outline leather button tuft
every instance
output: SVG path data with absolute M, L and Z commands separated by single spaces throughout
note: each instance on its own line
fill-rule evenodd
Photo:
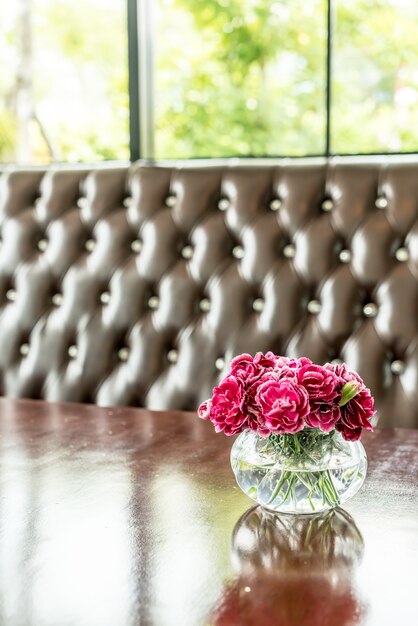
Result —
M 165 201 L 165 205 L 170 208 L 172 208 L 175 206 L 176 202 L 176 196 L 172 195 L 170 195 L 166 197 Z
M 110 301 L 111 297 L 109 292 L 105 291 L 100 294 L 100 300 L 102 304 L 108 304 Z
M 123 347 L 119 349 L 117 354 L 120 361 L 125 362 L 128 360 L 130 352 L 128 347 Z
M 293 244 L 289 244 L 283 247 L 283 256 L 286 258 L 290 259 L 295 257 L 296 250 L 294 245 Z
M 8 289 L 6 293 L 6 299 L 12 302 L 16 300 L 17 294 L 15 290 L 13 289 Z
M 322 311 L 322 307 L 321 303 L 317 300 L 313 299 L 314 300 L 309 301 L 307 305 L 307 309 L 309 313 L 314 314 L 318 314 Z
M 221 198 L 218 203 L 218 209 L 222 211 L 226 211 L 230 206 L 230 201 L 226 198 Z
M 232 249 L 232 253 L 233 257 L 239 260 L 243 258 L 244 256 L 244 250 L 242 246 L 237 245 Z
M 148 301 L 148 306 L 149 308 L 154 310 L 158 309 L 159 305 L 159 297 L 157 296 L 151 296 Z
M 407 248 L 405 247 L 401 247 L 396 250 L 395 255 L 396 259 L 400 262 L 405 262 L 409 260 L 409 252 Z
M 87 239 L 85 243 L 85 247 L 86 251 L 91 252 L 95 249 L 96 244 L 95 240 L 90 238 L 91 239 Z
M 334 207 L 334 203 L 332 199 L 328 198 L 322 202 L 321 207 L 324 212 L 328 212 L 332 210 Z
M 218 371 L 222 371 L 223 370 L 225 366 L 225 362 L 224 358 L 220 357 L 218 358 L 217 358 L 215 362 L 215 366 Z
M 202 312 L 209 312 L 211 307 L 211 305 L 210 300 L 206 298 L 202 298 L 199 303 L 199 307 Z
M 43 252 L 47 249 L 48 245 L 48 240 L 45 238 L 43 238 L 39 240 L 37 246 L 39 250 L 39 251 Z
M 391 364 L 390 368 L 393 374 L 402 374 L 405 370 L 405 364 L 403 361 L 399 360 L 394 360 Z
M 193 247 L 190 245 L 186 245 L 182 248 L 181 252 L 181 256 L 185 259 L 191 259 L 193 256 Z
M 137 253 L 137 254 L 141 252 L 142 248 L 142 241 L 138 239 L 131 241 L 131 248 L 132 252 Z
M 30 348 L 28 343 L 24 343 L 20 346 L 19 351 L 22 356 L 27 356 L 29 353 Z
M 78 349 L 76 345 L 70 345 L 68 349 L 68 355 L 71 359 L 75 359 L 77 357 L 78 353 Z
M 54 293 L 51 299 L 54 306 L 61 306 L 63 301 L 63 295 L 60 293 Z
M 167 354 L 167 359 L 170 363 L 174 364 L 177 362 L 178 358 L 178 354 L 177 350 L 173 349 L 171 349 Z
M 366 317 L 370 317 L 371 318 L 376 317 L 378 310 L 376 304 L 372 303 L 367 303 L 363 308 L 363 313 Z
M 352 259 L 352 255 L 351 251 L 347 249 L 344 249 L 340 251 L 339 256 L 339 260 L 343 263 L 350 263 Z
M 375 204 L 376 208 L 380 209 L 384 209 L 387 208 L 388 204 L 388 201 L 386 197 L 378 197 L 375 202 Z
M 255 312 L 262 312 L 264 308 L 265 303 L 264 299 L 260 298 L 255 298 L 252 304 L 252 307 Z
M 84 209 L 88 206 L 88 202 L 86 197 L 81 197 L 77 199 L 77 205 L 80 209 Z
M 128 196 L 123 199 L 123 206 L 126 208 L 128 208 L 132 206 L 133 201 L 132 197 Z
M 275 198 L 273 199 L 272 199 L 269 206 L 270 206 L 270 210 L 274 211 L 278 211 L 281 208 L 282 204 L 281 200 L 279 198 Z

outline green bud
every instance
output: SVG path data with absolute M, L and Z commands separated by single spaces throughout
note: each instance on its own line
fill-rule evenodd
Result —
M 359 384 L 355 381 L 350 381 L 345 384 L 342 389 L 342 397 L 339 403 L 340 408 L 341 407 L 347 404 L 350 400 L 354 398 L 360 390 Z

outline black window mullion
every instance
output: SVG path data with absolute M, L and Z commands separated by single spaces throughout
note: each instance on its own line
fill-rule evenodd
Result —
M 129 131 L 130 157 L 131 161 L 135 161 L 141 157 L 140 141 L 140 112 L 139 89 L 139 52 L 138 29 L 138 0 L 127 0 L 127 18 L 128 40 L 128 78 L 129 100 Z
M 327 43 L 326 66 L 326 132 L 325 151 L 326 157 L 329 157 L 331 153 L 331 109 L 332 101 L 331 103 L 332 81 L 332 26 L 333 28 L 332 19 L 332 0 L 327 0 Z

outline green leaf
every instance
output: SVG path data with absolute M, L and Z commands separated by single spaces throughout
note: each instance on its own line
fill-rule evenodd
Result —
M 345 384 L 342 389 L 342 397 L 339 403 L 340 408 L 345 405 L 352 399 L 356 396 L 360 389 L 359 384 L 355 381 L 350 381 Z

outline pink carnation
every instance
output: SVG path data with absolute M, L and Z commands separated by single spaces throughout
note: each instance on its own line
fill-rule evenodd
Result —
M 245 429 L 247 424 L 247 415 L 244 409 L 244 405 L 245 395 L 243 387 L 239 382 L 236 377 L 231 374 L 224 378 L 217 387 L 214 388 L 210 411 L 210 418 L 214 424 L 216 432 L 223 432 L 227 435 L 233 435 L 238 433 Z
M 360 438 L 363 428 L 372 431 L 373 427 L 370 420 L 376 412 L 374 408 L 374 402 L 369 390 L 365 387 L 341 409 L 341 421 L 336 424 L 336 429 L 341 432 L 344 438 L 350 441 L 354 441 Z
M 339 395 L 341 398 L 340 387 L 341 387 L 339 379 L 334 372 L 313 363 L 309 363 L 300 367 L 297 371 L 297 377 L 298 383 L 304 387 L 308 392 L 311 405 L 315 411 L 315 404 L 331 404 Z
M 206 420 L 210 419 L 211 401 L 212 400 L 208 400 L 200 404 L 198 411 L 198 415 L 201 419 L 205 419 Z
M 284 433 L 294 433 L 302 430 L 305 424 L 304 419 L 309 412 L 309 397 L 307 392 L 302 386 L 298 385 L 292 379 L 286 379 L 279 380 L 270 380 L 261 384 L 257 393 L 257 399 L 261 409 L 261 420 L 270 432 L 279 434 Z
M 344 363 L 338 364 L 326 363 L 324 368 L 334 373 L 341 382 L 343 383 L 355 381 L 359 383 L 360 388 L 364 387 L 364 383 L 360 376 L 353 370 L 352 370 Z
M 237 377 L 239 377 L 245 380 L 253 376 L 256 371 L 256 367 L 254 363 L 254 357 L 248 354 L 242 354 L 232 359 L 230 367 L 230 372 L 234 374 Z
M 256 353 L 255 357 L 254 358 L 254 363 L 264 368 L 274 368 L 274 367 L 276 363 L 276 356 L 270 351 L 265 354 L 264 354 L 260 352 Z
M 307 426 L 314 428 L 318 428 L 325 432 L 330 432 L 341 418 L 341 411 L 338 404 L 323 404 L 325 405 L 318 404 L 309 414 L 306 419 Z

